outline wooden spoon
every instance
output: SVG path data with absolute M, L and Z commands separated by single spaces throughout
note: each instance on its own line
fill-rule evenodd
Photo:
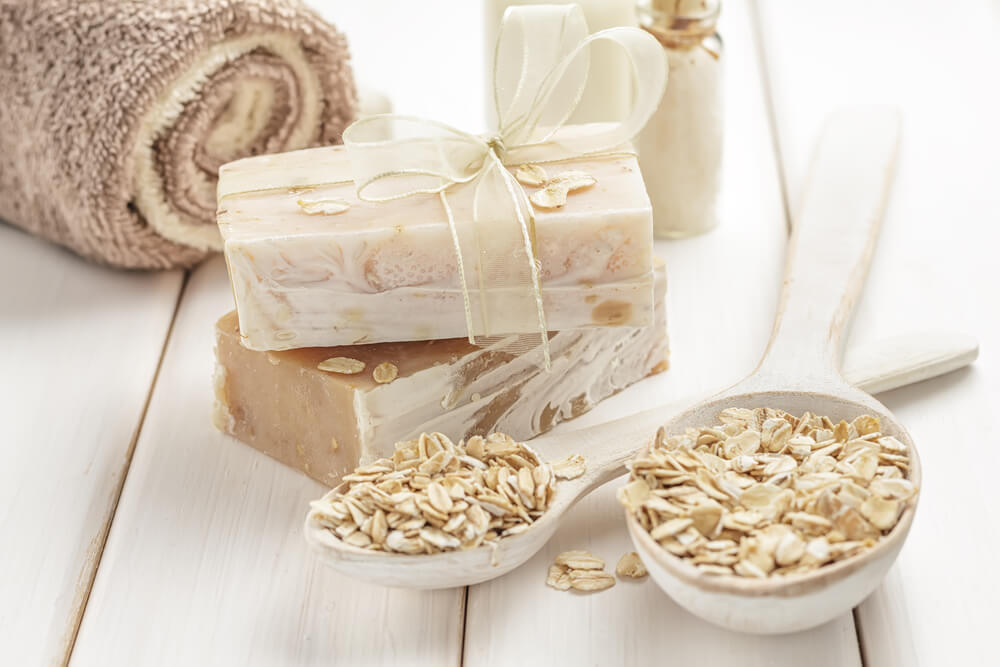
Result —
M 791 238 L 783 292 L 770 343 L 756 371 L 735 386 L 675 416 L 664 425 L 668 434 L 715 423 L 718 413 L 727 408 L 774 407 L 799 415 L 807 411 L 849 421 L 864 413 L 879 417 L 883 433 L 897 437 L 909 449 L 909 479 L 919 488 L 921 481 L 920 458 L 908 432 L 880 402 L 846 382 L 837 370 L 840 339 L 862 287 L 873 252 L 892 179 L 899 141 L 899 116 L 895 110 L 865 108 L 841 111 L 830 118 L 817 148 L 802 207 Z M 916 498 L 909 501 L 891 532 L 863 554 L 807 573 L 758 579 L 710 575 L 663 549 L 638 523 L 631 513 L 626 513 L 629 532 L 641 558 L 655 580 L 677 603 L 704 619 L 729 629 L 757 633 L 784 633 L 814 627 L 850 610 L 878 585 L 897 556 L 910 528 L 916 508 Z

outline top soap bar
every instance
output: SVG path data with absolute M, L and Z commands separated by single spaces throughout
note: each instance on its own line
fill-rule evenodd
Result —
M 418 195 L 383 203 L 363 202 L 357 197 L 344 147 L 325 147 L 238 160 L 220 168 L 218 218 L 245 347 L 262 350 L 462 337 L 467 335 L 463 298 L 447 215 L 437 194 Z M 536 251 L 541 267 L 542 296 L 549 330 L 607 326 L 645 326 L 653 320 L 652 212 L 635 157 L 621 156 L 570 160 L 544 166 L 550 177 L 569 170 L 583 171 L 596 178 L 596 185 L 570 193 L 564 206 L 553 209 L 535 208 Z M 459 184 L 447 191 L 454 217 L 471 216 L 473 186 Z M 537 321 L 506 316 L 496 333 L 531 333 L 537 331 Z M 478 284 L 472 267 L 465 266 L 470 285 Z M 529 195 L 538 188 L 525 186 Z

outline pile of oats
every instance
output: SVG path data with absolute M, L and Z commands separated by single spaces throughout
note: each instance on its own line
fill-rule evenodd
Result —
M 858 554 L 873 546 L 894 527 L 906 506 L 914 502 L 919 490 L 907 478 L 909 458 L 906 446 L 894 437 L 881 434 L 879 419 L 866 415 L 834 425 L 829 418 L 808 413 L 799 418 L 778 409 L 733 409 L 720 412 L 718 426 L 686 430 L 684 434 L 667 437 L 661 429 L 646 456 L 633 461 L 630 482 L 618 492 L 619 501 L 633 514 L 645 530 L 668 551 L 710 574 L 761 577 L 805 572 Z
M 504 434 L 494 433 L 486 437 L 476 436 L 456 445 L 442 433 L 423 433 L 418 439 L 397 443 L 394 456 L 359 468 L 342 479 L 350 484 L 344 493 L 330 494 L 312 504 L 316 521 L 346 543 L 360 548 L 406 554 L 428 554 L 495 544 L 500 538 L 522 532 L 545 512 L 553 497 L 556 481 L 551 466 L 543 462 L 532 449 Z
M 547 585 L 558 590 L 565 591 L 571 589 L 584 592 L 597 592 L 614 586 L 616 582 L 614 576 L 604 571 L 605 560 L 586 551 L 574 550 L 561 553 L 556 558 L 554 564 L 550 566 L 546 581 Z

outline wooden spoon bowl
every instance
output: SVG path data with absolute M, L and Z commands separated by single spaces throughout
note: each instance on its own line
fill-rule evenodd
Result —
M 793 632 L 822 624 L 853 608 L 875 589 L 895 560 L 910 530 L 919 494 L 908 502 L 894 528 L 873 547 L 853 557 L 804 573 L 758 579 L 707 574 L 685 560 L 664 550 L 638 522 L 632 513 L 626 512 L 627 528 L 638 552 L 655 582 L 680 605 L 697 616 L 732 630 L 764 634 Z M 907 446 L 910 458 L 907 478 L 919 489 L 921 482 L 920 461 L 910 435 L 880 403 L 858 391 L 861 400 L 850 400 L 848 392 L 827 393 L 813 392 L 763 391 L 751 393 L 729 393 L 700 404 L 670 420 L 665 426 L 668 433 L 680 433 L 687 427 L 697 427 L 715 423 L 718 413 L 727 408 L 775 407 L 799 416 L 807 411 L 850 422 L 859 415 L 870 414 L 880 418 L 883 433 L 895 437 Z

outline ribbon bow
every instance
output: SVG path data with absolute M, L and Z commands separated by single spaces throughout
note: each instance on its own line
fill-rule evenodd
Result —
M 506 10 L 497 40 L 493 81 L 499 131 L 489 137 L 471 134 L 436 121 L 393 114 L 376 115 L 354 122 L 343 134 L 359 199 L 380 203 L 421 194 L 438 194 L 451 230 L 470 343 L 484 344 L 497 335 L 538 333 L 547 370 L 550 366 L 547 329 L 541 291 L 540 266 L 535 245 L 534 215 L 526 193 L 507 168 L 522 164 L 555 162 L 573 158 L 622 155 L 622 146 L 640 131 L 661 100 L 667 76 L 663 49 L 654 37 L 637 27 L 610 28 L 590 35 L 582 10 L 576 4 L 511 7 Z M 628 116 L 619 122 L 580 126 L 571 135 L 557 134 L 577 106 L 587 84 L 590 45 L 601 40 L 613 42 L 625 52 L 632 67 L 634 100 Z M 471 216 L 455 217 L 449 196 L 468 192 L 463 183 L 471 185 Z M 394 139 L 379 140 L 389 128 Z

